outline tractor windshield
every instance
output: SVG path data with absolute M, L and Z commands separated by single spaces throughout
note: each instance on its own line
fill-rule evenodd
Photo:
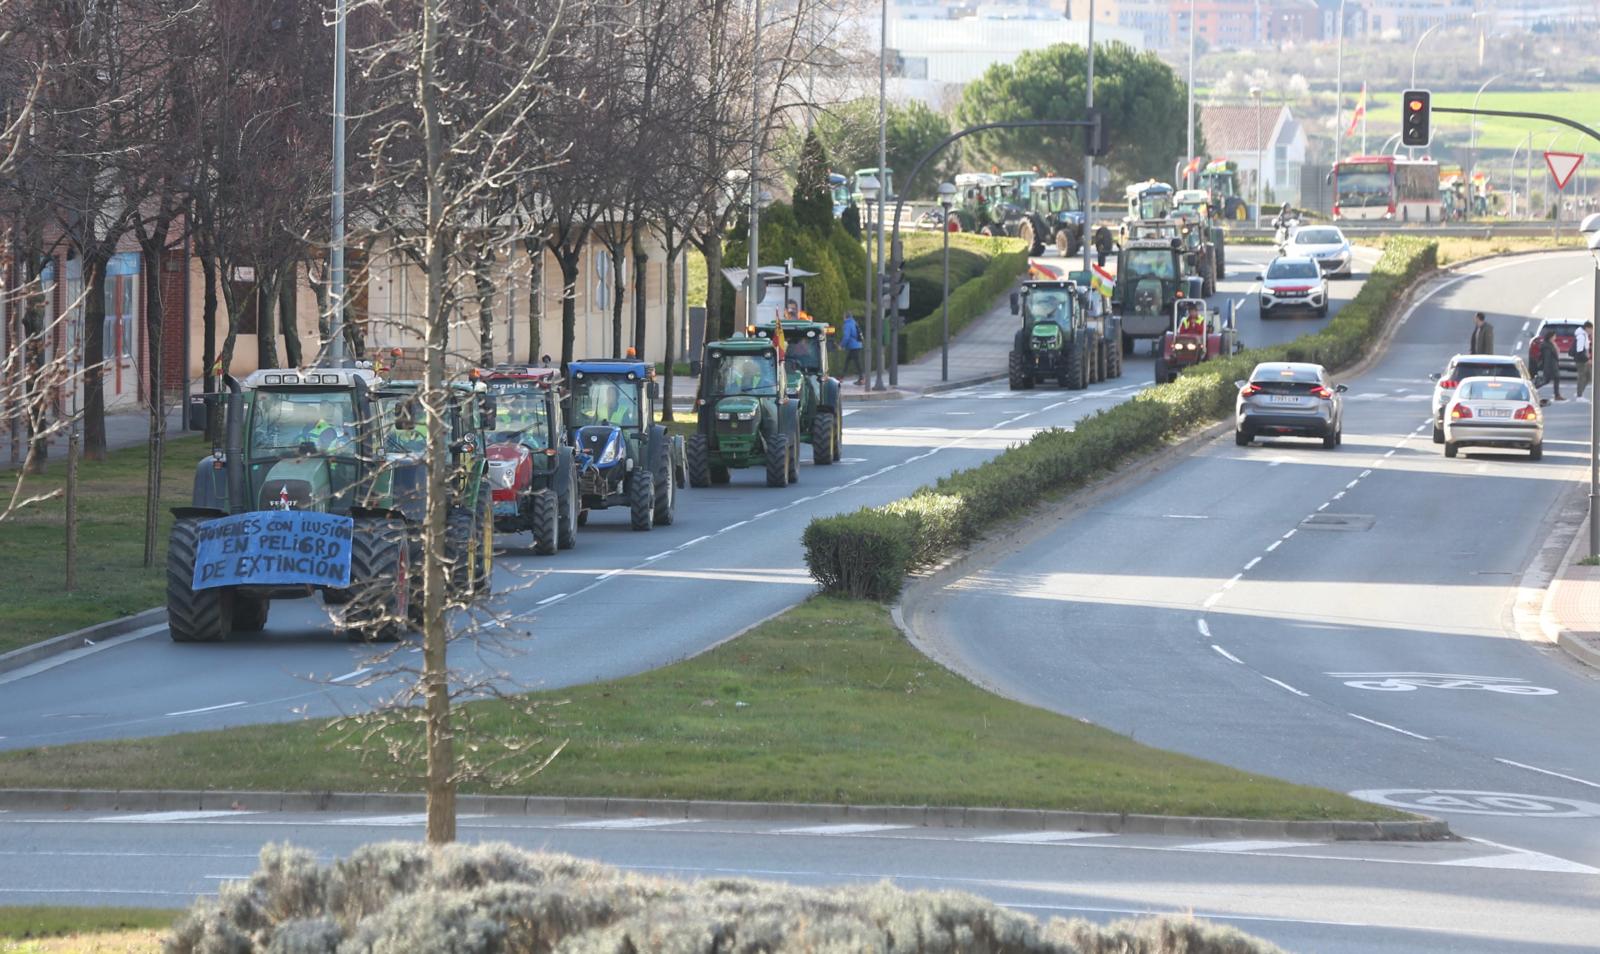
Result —
M 640 423 L 640 404 L 638 394 L 638 382 L 614 376 L 587 373 L 575 379 L 572 424 L 578 427 L 597 424 L 621 427 L 637 427 Z
M 1126 269 L 1128 278 L 1157 278 L 1163 280 L 1175 280 L 1177 275 L 1172 254 L 1168 249 L 1133 249 L 1126 252 Z
M 1051 213 L 1074 212 L 1079 211 L 1079 202 L 1077 190 L 1066 186 L 1056 186 L 1049 189 L 1048 198 L 1048 208 Z
M 787 340 L 784 355 L 786 369 L 804 373 L 823 373 L 821 348 L 817 339 L 804 335 L 786 336 Z M 795 382 L 790 382 L 792 388 Z
M 771 356 L 737 354 L 721 356 L 716 366 L 714 380 L 715 384 L 714 393 L 720 396 L 737 395 L 766 396 L 777 396 L 777 381 L 774 362 Z
M 1145 220 L 1166 218 L 1172 210 L 1171 196 L 1167 193 L 1147 193 L 1139 195 L 1137 203 L 1138 217 Z
M 1054 321 L 1065 323 L 1070 313 L 1071 306 L 1069 294 L 1065 290 L 1053 289 L 1036 289 L 1030 292 L 1028 300 L 1029 315 L 1033 321 Z
M 538 451 L 549 447 L 549 417 L 544 391 L 531 389 L 519 390 L 497 390 L 494 399 L 494 424 L 488 439 L 490 443 L 520 443 Z
M 391 395 L 379 396 L 378 404 L 385 426 L 385 452 L 411 455 L 423 453 L 426 448 L 428 433 L 424 412 L 415 394 Z
M 358 422 L 356 418 L 352 393 L 348 391 L 260 390 L 256 394 L 248 449 L 252 456 L 281 456 L 299 453 L 321 453 L 337 456 L 354 456 L 357 452 Z
M 1231 197 L 1236 195 L 1236 180 L 1232 173 L 1220 171 L 1219 172 L 1203 173 L 1201 177 L 1202 186 L 1218 196 Z

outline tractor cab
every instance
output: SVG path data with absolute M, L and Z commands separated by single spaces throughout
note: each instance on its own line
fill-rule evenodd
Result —
M 1125 193 L 1127 202 L 1129 219 L 1143 221 L 1170 218 L 1174 207 L 1174 191 L 1171 185 L 1153 180 L 1127 186 Z
M 1242 221 L 1248 218 L 1248 204 L 1240 189 L 1240 177 L 1237 163 L 1224 157 L 1209 161 L 1201 172 L 1199 179 L 1200 186 L 1210 197 L 1209 205 L 1213 218 Z
M 1195 222 L 1206 222 L 1210 216 L 1209 207 L 1210 195 L 1202 189 L 1184 189 L 1176 192 L 1174 196 L 1175 207 L 1173 217 Z
M 1073 178 L 1041 177 L 1032 180 L 1029 185 L 1027 214 L 1019 228 L 1019 236 L 1029 243 L 1030 254 L 1041 254 L 1047 244 L 1054 244 L 1065 256 L 1075 254 L 1081 243 L 1084 217 L 1078 183 Z
M 886 201 L 891 201 L 896 194 L 893 185 L 893 170 L 889 168 L 862 168 L 856 170 L 853 177 L 855 185 L 852 196 L 859 205 L 864 205 L 866 201 L 859 187 L 860 180 L 870 175 L 879 181 L 879 196 Z
M 833 330 L 826 322 L 785 319 L 782 323 L 784 346 L 784 365 L 788 372 L 787 383 L 790 394 L 795 393 L 804 379 L 808 377 L 828 378 L 827 361 L 827 341 Z M 763 324 L 750 328 L 754 336 L 771 341 L 777 332 L 777 325 Z
M 1118 254 L 1118 267 L 1114 289 L 1113 309 L 1122 317 L 1122 331 L 1130 339 L 1157 339 L 1168 330 L 1173 303 L 1180 297 L 1188 297 L 1184 287 L 1185 270 L 1181 242 L 1177 239 L 1132 239 L 1125 242 Z
M 851 194 L 847 178 L 841 174 L 830 172 L 828 178 L 833 214 L 836 219 L 840 217 L 851 201 Z
M 780 357 L 780 346 L 769 337 L 756 336 L 709 342 L 705 345 L 697 402 L 698 420 L 696 432 L 687 445 L 688 478 L 693 487 L 727 483 L 732 469 L 765 466 L 767 486 L 782 487 L 798 479 L 800 432 L 798 411 L 801 402 L 789 399 L 789 373 Z
M 1002 234 L 1006 215 L 1004 207 L 1008 185 L 1002 177 L 988 173 L 962 173 L 953 178 L 957 192 L 957 205 L 952 209 L 946 226 L 953 231 L 979 232 L 993 235 Z
M 1007 181 L 1007 196 L 1011 202 L 1021 208 L 1026 209 L 1030 206 L 1031 184 L 1039 176 L 1038 172 L 1029 170 L 1017 170 L 1001 173 L 1001 177 Z

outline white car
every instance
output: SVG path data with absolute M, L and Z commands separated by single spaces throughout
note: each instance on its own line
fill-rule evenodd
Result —
M 1320 317 L 1327 317 L 1330 297 L 1328 283 L 1313 259 L 1302 257 L 1281 257 L 1273 260 L 1261 277 L 1259 311 L 1261 318 L 1265 319 L 1276 313 L 1287 310 L 1309 311 Z
M 1290 237 L 1285 253 L 1290 256 L 1311 258 L 1317 263 L 1321 271 L 1334 277 L 1351 277 L 1353 264 L 1353 251 L 1349 241 L 1338 227 L 1326 225 L 1308 225 L 1296 229 Z
M 1436 445 L 1445 443 L 1444 429 L 1447 407 L 1459 382 L 1470 377 L 1506 377 L 1521 378 L 1532 384 L 1532 379 L 1522 359 L 1514 355 L 1492 355 L 1458 354 L 1450 359 L 1443 373 L 1434 373 L 1429 376 L 1435 383 L 1431 406 L 1434 412 L 1433 441 Z
M 1444 456 L 1453 459 L 1462 447 L 1507 447 L 1528 449 L 1530 460 L 1541 460 L 1542 453 L 1543 418 L 1537 397 L 1528 381 L 1520 377 L 1469 377 L 1460 381 L 1446 409 L 1444 417 Z

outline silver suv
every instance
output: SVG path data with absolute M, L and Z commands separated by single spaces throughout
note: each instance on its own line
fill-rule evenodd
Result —
M 1321 438 L 1325 448 L 1336 448 L 1342 441 L 1342 395 L 1348 389 L 1344 384 L 1332 384 L 1322 365 L 1293 362 L 1264 362 L 1255 367 L 1248 381 L 1235 382 L 1240 389 L 1236 404 L 1236 445 L 1247 446 L 1257 437 L 1271 435 Z

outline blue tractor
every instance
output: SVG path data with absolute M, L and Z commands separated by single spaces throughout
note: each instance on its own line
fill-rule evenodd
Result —
M 677 491 L 685 486 L 687 474 L 684 438 L 668 434 L 666 427 L 656 422 L 655 405 L 660 395 L 652 364 L 632 359 L 590 359 L 570 363 L 570 409 L 566 416 L 577 453 L 582 508 L 578 523 L 586 523 L 590 511 L 626 506 L 630 511 L 632 529 L 645 532 L 657 524 L 670 525 L 675 519 Z

